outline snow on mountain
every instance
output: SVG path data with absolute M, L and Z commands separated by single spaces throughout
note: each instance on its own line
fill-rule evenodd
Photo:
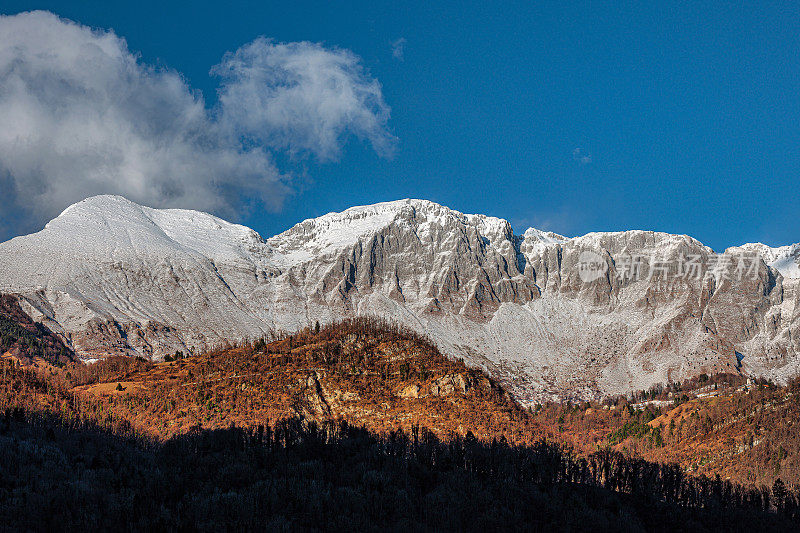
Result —
M 774 249 L 750 244 L 718 254 L 690 237 L 643 231 L 594 233 L 572 239 L 531 228 L 518 236 L 507 221 L 498 218 L 464 214 L 425 200 L 403 200 L 359 207 L 305 221 L 266 241 L 252 230 L 197 211 L 148 209 L 117 196 L 98 196 L 71 206 L 38 233 L 0 243 L 0 292 L 17 294 L 27 312 L 66 338 L 84 359 L 119 353 L 159 358 L 176 350 L 199 349 L 229 339 L 254 338 L 274 329 L 293 330 L 315 322 L 366 314 L 387 317 L 426 334 L 448 355 L 461 357 L 495 375 L 522 401 L 530 402 L 546 398 L 582 398 L 646 388 L 655 383 L 681 379 L 702 372 L 741 370 L 782 380 L 797 374 L 800 349 L 800 322 L 796 291 L 797 246 Z
M 766 263 L 780 272 L 784 278 L 793 279 L 800 279 L 800 243 L 779 247 L 770 247 L 761 243 L 748 243 L 740 247 L 741 249 L 757 253 L 761 256 Z
M 425 201 L 409 201 L 378 203 L 374 205 L 353 207 L 341 213 L 330 213 L 315 219 L 309 219 L 298 224 L 286 232 L 272 238 L 269 241 L 278 254 L 280 261 L 287 265 L 313 260 L 317 257 L 326 255 L 355 244 L 363 236 L 376 233 L 390 225 L 404 206 L 411 211 L 415 205 L 424 205 Z

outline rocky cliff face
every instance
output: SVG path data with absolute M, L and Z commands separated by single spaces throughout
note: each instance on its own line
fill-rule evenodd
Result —
M 65 337 L 85 359 L 121 352 L 159 358 L 176 350 L 199 349 L 226 339 L 254 338 L 274 329 L 294 330 L 307 325 L 355 315 L 376 315 L 392 319 L 428 335 L 446 353 L 488 370 L 523 402 L 548 397 L 586 397 L 627 391 L 707 372 L 740 370 L 783 380 L 798 373 L 800 330 L 797 283 L 797 247 L 772 248 L 750 244 L 717 254 L 691 237 L 641 231 L 590 234 L 570 239 L 532 229 L 518 236 L 505 220 L 478 215 L 466 215 L 427 201 L 405 200 L 355 208 L 306 221 L 266 241 L 253 231 L 195 211 L 146 209 L 119 197 L 94 197 L 72 206 L 40 232 L 0 244 L 0 291 L 19 295 L 27 313 Z

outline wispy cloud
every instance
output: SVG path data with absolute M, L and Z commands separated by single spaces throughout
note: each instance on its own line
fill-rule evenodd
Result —
M 582 165 L 587 165 L 592 163 L 592 155 L 584 152 L 580 147 L 576 147 L 572 152 L 573 160 L 578 161 Z
M 400 61 L 404 61 L 404 57 L 405 47 L 407 40 L 402 37 L 391 43 L 392 56 L 396 59 Z
M 123 194 L 133 200 L 156 206 L 182 206 L 231 214 L 243 199 L 257 199 L 267 207 L 278 208 L 289 190 L 289 172 L 275 164 L 275 155 L 282 153 L 334 161 L 351 135 L 366 140 L 381 154 L 390 154 L 395 140 L 387 128 L 389 113 L 378 82 L 369 76 L 354 53 L 313 43 L 278 43 L 261 38 L 227 55 L 211 72 L 220 77 L 219 104 L 211 109 L 178 71 L 146 65 L 128 49 L 125 40 L 110 31 L 94 30 L 43 11 L 0 17 L 0 173 L 14 190 L 5 198 L 13 198 L 36 219 L 47 219 L 71 202 L 99 193 Z

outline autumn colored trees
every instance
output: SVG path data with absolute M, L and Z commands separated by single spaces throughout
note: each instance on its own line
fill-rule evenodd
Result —
M 666 408 L 635 408 L 631 402 L 548 405 L 529 413 L 511 400 L 500 387 L 462 363 L 443 358 L 429 341 L 387 323 L 361 319 L 233 345 L 168 363 L 155 364 L 141 359 L 111 358 L 95 365 L 70 364 L 57 371 L 42 372 L 11 361 L 0 361 L 0 523 L 12 530 L 84 528 L 166 529 L 419 530 L 580 529 L 590 523 L 597 530 L 654 530 L 670 524 L 677 529 L 786 529 L 797 525 L 799 492 L 795 482 L 783 476 L 767 486 L 741 484 L 716 476 L 694 475 L 675 463 L 644 460 L 640 455 L 614 450 L 611 444 L 640 443 L 642 453 L 662 450 L 692 432 L 709 436 L 729 430 L 722 422 L 732 414 L 753 413 L 737 422 L 773 429 L 753 436 L 751 447 L 785 472 L 796 451 L 790 438 L 800 385 L 760 388 L 684 412 L 674 428 L 662 417 Z M 327 415 L 315 420 L 302 414 L 304 397 L 325 386 L 329 399 L 353 396 L 357 413 L 368 413 L 369 428 Z M 414 413 L 409 404 L 440 425 L 437 432 L 421 423 L 374 422 L 381 416 Z M 566 443 L 566 431 L 578 429 L 598 438 L 595 449 L 572 450 Z M 442 395 L 398 397 L 411 384 Z M 701 386 L 722 386 L 712 375 Z M 595 420 L 613 421 L 612 426 L 596 426 Z M 186 427 L 170 424 L 191 420 Z

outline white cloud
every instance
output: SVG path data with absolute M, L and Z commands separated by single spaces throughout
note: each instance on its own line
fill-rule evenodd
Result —
M 278 43 L 261 37 L 225 57 L 212 71 L 224 80 L 219 92 L 222 120 L 229 127 L 259 142 L 287 150 L 294 154 L 312 153 L 323 160 L 336 158 L 346 137 L 351 134 L 370 142 L 379 153 L 389 154 L 394 144 L 394 138 L 386 131 L 389 109 L 383 99 L 380 83 L 365 73 L 357 56 L 346 50 L 325 48 L 319 44 L 307 42 Z
M 219 106 L 209 110 L 203 98 L 174 70 L 150 67 L 128 50 L 125 40 L 110 31 L 93 30 L 43 11 L 0 17 L 0 172 L 16 189 L 9 196 L 29 207 L 37 219 L 47 219 L 68 204 L 98 193 L 116 193 L 153 206 L 177 206 L 210 210 L 230 214 L 243 198 L 260 200 L 268 207 L 277 208 L 288 191 L 286 175 L 274 164 L 272 155 L 285 149 L 294 154 L 314 153 L 324 160 L 336 158 L 349 133 L 369 140 L 382 154 L 390 150 L 393 139 L 386 131 L 389 109 L 382 97 L 380 85 L 361 69 L 358 57 L 346 50 L 329 50 L 312 43 L 276 44 L 260 38 L 226 57 L 213 71 L 223 77 Z
M 405 49 L 406 39 L 401 37 L 392 43 L 391 47 L 392 49 L 392 56 L 396 59 L 403 61 L 404 59 L 404 53 Z

